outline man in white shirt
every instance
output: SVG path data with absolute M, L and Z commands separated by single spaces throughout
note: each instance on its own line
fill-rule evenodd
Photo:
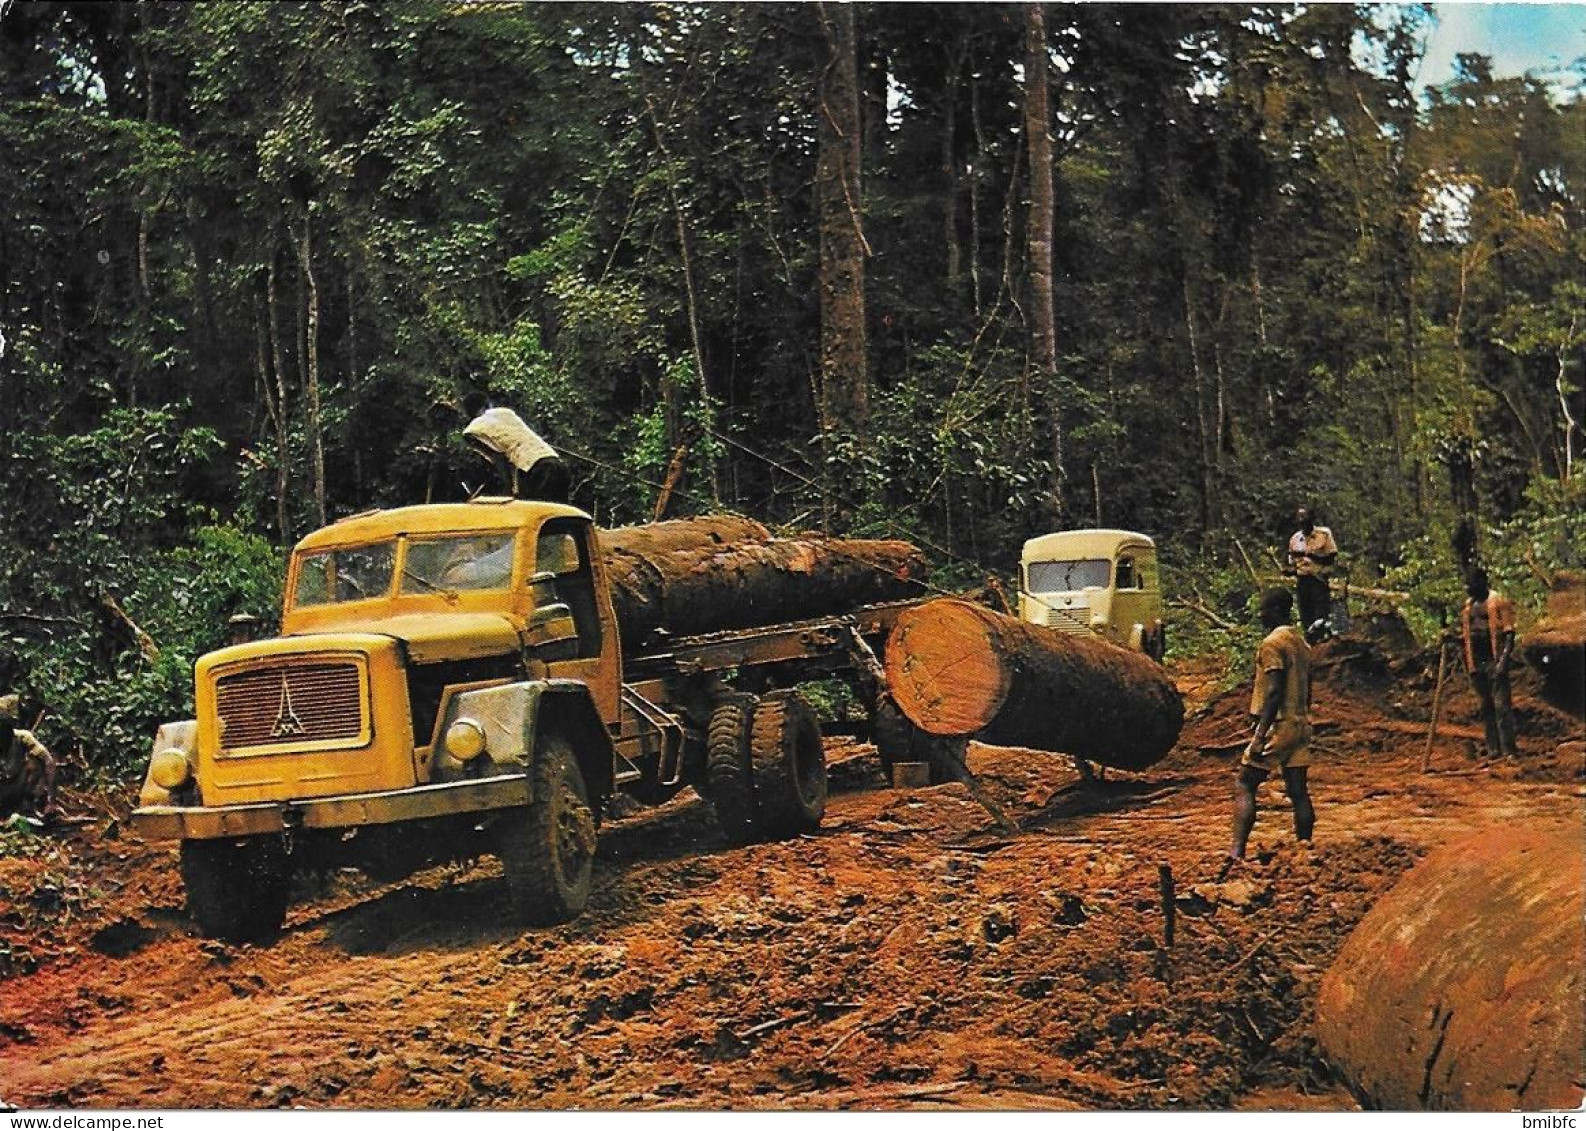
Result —
M 1315 524 L 1310 508 L 1301 505 L 1296 512 L 1296 530 L 1288 543 L 1288 562 L 1296 577 L 1296 595 L 1300 616 L 1300 623 L 1308 642 L 1315 643 L 1331 634 L 1328 619 L 1330 604 L 1328 573 L 1337 556 L 1338 549 L 1330 528 Z

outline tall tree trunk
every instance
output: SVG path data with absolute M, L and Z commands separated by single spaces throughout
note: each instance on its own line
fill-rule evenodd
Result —
M 277 527 L 283 544 L 290 541 L 287 513 L 286 432 L 284 389 L 271 371 L 265 328 L 256 316 L 254 320 L 256 352 L 255 361 L 258 383 L 277 449 L 275 474 L 276 516 Z
M 868 383 L 865 284 L 865 259 L 869 249 L 863 233 L 861 210 L 861 120 L 856 68 L 856 31 L 853 5 L 847 3 L 819 3 L 816 10 L 827 53 L 818 84 L 818 142 L 816 189 L 820 237 L 821 370 L 820 407 L 822 429 L 860 432 L 868 418 Z
M 970 205 L 970 234 L 969 249 L 973 312 L 977 321 L 982 317 L 983 287 L 980 266 L 980 251 L 982 227 L 980 186 L 984 171 L 988 149 L 979 96 L 980 86 L 978 77 L 971 75 L 969 81 L 971 117 L 975 141 L 974 169 L 969 179 Z
M 947 71 L 943 89 L 941 144 L 944 202 L 943 213 L 943 234 L 946 260 L 945 279 L 949 291 L 956 299 L 962 279 L 962 243 L 959 232 L 959 205 L 963 192 L 956 144 L 958 91 L 968 47 L 962 41 L 947 52 Z
M 1024 120 L 1030 167 L 1030 212 L 1027 227 L 1027 242 L 1032 308 L 1030 316 L 1035 384 L 1044 396 L 1049 420 L 1053 474 L 1050 499 L 1054 518 L 1061 522 L 1064 510 L 1065 464 L 1061 398 L 1056 388 L 1057 354 L 1053 276 L 1053 235 L 1055 212 L 1055 195 L 1053 171 L 1053 143 L 1049 128 L 1048 49 L 1044 4 L 1033 3 L 1026 6 L 1026 31 Z
M 319 291 L 313 267 L 312 214 L 305 209 L 302 235 L 298 245 L 305 286 L 305 350 L 304 376 L 306 404 L 305 426 L 311 444 L 311 463 L 316 513 L 319 525 L 325 526 L 327 519 L 318 344 L 320 316 Z
M 1567 369 L 1569 354 L 1567 343 L 1574 341 L 1579 314 L 1571 314 L 1570 326 L 1561 339 L 1555 355 L 1556 369 L 1554 388 L 1557 396 L 1562 418 L 1563 444 L 1560 478 L 1563 483 L 1570 483 L 1573 472 L 1574 434 L 1581 429 L 1579 422 L 1572 413 L 1570 401 L 1571 390 L 1567 378 Z
M 1201 362 L 1190 276 L 1186 270 L 1183 282 L 1184 315 L 1187 329 L 1191 360 L 1200 456 L 1202 511 L 1201 518 L 1202 537 L 1212 528 L 1217 508 L 1213 469 L 1213 439 L 1207 419 L 1205 399 L 1205 380 Z
M 646 96 L 645 101 L 651 120 L 657 148 L 667 170 L 669 198 L 672 206 L 684 284 L 691 348 L 705 430 L 714 427 L 701 335 L 698 299 L 695 285 L 690 235 L 677 182 L 677 168 L 663 135 L 660 117 L 652 99 Z M 662 379 L 666 410 L 667 444 L 675 452 L 686 454 L 688 448 L 697 444 L 699 437 L 682 427 L 674 380 L 668 372 Z M 713 462 L 708 469 L 713 501 L 720 502 L 720 480 Z M 663 500 L 657 499 L 657 511 L 663 510 Z
M 278 527 L 283 543 L 291 543 L 292 537 L 287 500 L 290 486 L 290 458 L 288 428 L 288 395 L 285 382 L 284 355 L 281 336 L 276 255 L 278 245 L 272 240 L 270 252 L 270 262 L 267 272 L 267 315 L 269 331 L 271 367 L 274 377 L 276 393 L 275 436 L 277 452 L 276 486 Z

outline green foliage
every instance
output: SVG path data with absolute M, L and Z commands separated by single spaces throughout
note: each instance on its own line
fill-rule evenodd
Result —
M 23 691 L 49 706 L 43 733 L 57 749 L 82 751 L 95 769 L 111 774 L 133 770 L 147 756 L 155 729 L 166 720 L 191 717 L 193 706 L 193 664 L 200 655 L 224 644 L 227 618 L 236 612 L 249 612 L 270 623 L 278 614 L 285 557 L 266 540 L 228 525 L 198 527 L 191 542 L 113 564 L 103 581 L 121 593 L 120 605 L 158 646 L 158 657 L 149 660 L 136 646 L 125 646 L 125 626 L 87 615 L 68 618 L 44 633 L 12 634 L 7 660 L 24 673 Z M 106 637 L 123 645 L 107 654 Z
M 1562 105 L 1533 79 L 1500 79 L 1478 58 L 1443 88 L 1415 91 L 1417 8 L 1080 7 L 1052 26 L 1063 68 L 1053 261 L 1061 358 L 1056 375 L 1033 367 L 1019 12 L 1003 6 L 874 6 L 855 11 L 865 44 L 861 195 L 851 214 L 865 240 L 868 419 L 820 421 L 822 218 L 814 189 L 825 41 L 806 6 L 204 3 L 132 6 L 13 5 L 0 55 L 0 220 L 8 282 L 0 327 L 0 684 L 22 686 L 51 708 L 51 736 L 102 768 L 140 756 L 150 722 L 186 710 L 190 664 L 232 610 L 273 611 L 281 547 L 315 518 L 312 452 L 323 447 L 328 511 L 461 497 L 479 478 L 458 431 L 485 406 L 511 405 L 572 458 L 575 499 L 607 523 L 644 519 L 678 449 L 687 448 L 675 511 L 721 506 L 783 526 L 912 539 L 930 550 L 933 584 L 954 590 L 1010 573 L 1023 539 L 1062 524 L 1131 527 L 1156 535 L 1171 566 L 1168 589 L 1241 626 L 1234 637 L 1174 608 L 1172 652 L 1248 649 L 1252 579 L 1299 501 L 1311 502 L 1339 537 L 1357 578 L 1411 589 L 1416 628 L 1430 632 L 1460 594 L 1447 541 L 1457 513 L 1439 453 L 1450 440 L 1484 445 L 1472 504 L 1494 575 L 1532 602 L 1527 553 L 1545 570 L 1578 560 L 1580 420 L 1586 99 Z M 150 664 L 101 600 L 108 594 L 160 645 Z
M 811 706 L 822 723 L 842 722 L 851 719 L 855 710 L 863 710 L 858 704 L 852 687 L 845 681 L 837 678 L 828 678 L 803 682 L 797 685 L 798 692 Z
M 1172 660 L 1215 655 L 1222 663 L 1221 684 L 1229 687 L 1249 677 L 1256 650 L 1263 636 L 1258 612 L 1261 588 L 1246 567 L 1232 556 L 1209 555 L 1182 563 L 1162 560 L 1160 567 L 1168 635 L 1168 658 Z

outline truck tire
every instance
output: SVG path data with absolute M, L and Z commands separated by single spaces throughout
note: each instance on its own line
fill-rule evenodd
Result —
M 270 941 L 278 934 L 283 923 L 290 893 L 290 868 L 285 846 L 279 837 L 269 836 L 234 840 L 185 840 L 181 843 L 180 868 L 187 896 L 188 908 L 204 937 L 237 943 Z
M 751 742 L 754 782 L 760 830 L 769 839 L 783 839 L 817 828 L 824 813 L 827 791 L 827 773 L 818 721 L 809 705 L 793 691 L 781 690 L 769 693 L 756 704 L 752 717 Z
M 878 701 L 871 715 L 872 738 L 884 778 L 891 785 L 893 766 L 898 763 L 923 762 L 929 766 L 929 782 L 934 785 L 957 779 L 950 769 L 950 760 L 962 761 L 966 744 L 964 739 L 946 738 L 929 735 L 909 720 L 887 696 Z
M 596 837 L 595 822 L 583 777 L 571 742 L 563 735 L 551 733 L 542 738 L 535 752 L 532 773 L 533 799 L 529 805 L 503 813 L 494 823 L 496 846 L 508 887 L 509 909 L 514 921 L 546 926 L 572 919 L 583 911 L 590 895 Z
M 1144 653 L 1159 664 L 1164 663 L 1166 648 L 1166 625 L 1159 621 L 1153 629 L 1148 631 L 1144 643 L 1143 649 Z
M 708 724 L 706 758 L 706 790 L 718 823 L 728 840 L 736 844 L 746 843 L 753 838 L 757 815 L 750 747 L 752 718 L 757 702 L 755 696 L 735 692 L 726 695 L 716 703 Z

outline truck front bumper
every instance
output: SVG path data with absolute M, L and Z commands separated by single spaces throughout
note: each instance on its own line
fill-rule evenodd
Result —
M 131 815 L 134 830 L 146 840 L 199 840 L 281 833 L 289 829 L 341 829 L 395 823 L 494 810 L 526 805 L 533 798 L 527 774 L 510 774 L 478 779 L 433 784 L 381 792 L 230 806 L 148 806 L 135 809 Z

